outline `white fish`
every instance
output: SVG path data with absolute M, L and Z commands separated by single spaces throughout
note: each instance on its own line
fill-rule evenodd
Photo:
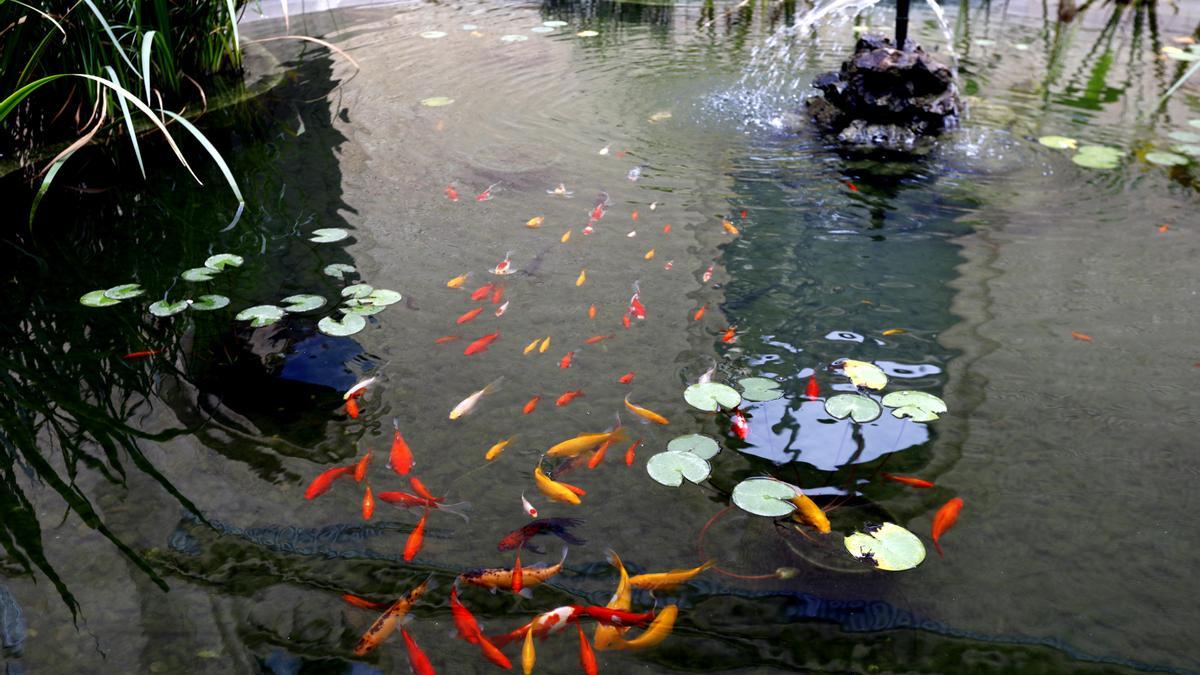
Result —
M 357 383 L 344 393 L 343 398 L 344 400 L 348 400 L 375 382 L 378 379 L 375 377 L 371 377 Z
M 494 268 L 489 271 L 493 274 L 501 276 L 510 275 L 516 272 L 517 270 L 511 266 L 510 260 L 513 250 L 506 253 L 505 259 Z
M 504 377 L 502 376 L 491 383 L 482 389 L 471 394 L 456 405 L 449 415 L 449 419 L 455 420 L 472 412 L 475 407 L 483 396 L 490 394 L 497 390 Z
M 709 282 L 713 274 L 714 266 L 710 265 L 707 269 L 702 276 L 702 282 L 705 283 Z
M 703 373 L 699 378 L 697 382 L 698 384 L 702 384 L 711 382 L 716 370 L 717 366 L 715 360 L 712 367 Z
M 565 184 L 560 183 L 556 188 L 546 190 L 547 194 L 551 194 L 557 196 L 567 197 L 568 198 L 572 196 L 575 193 L 566 189 Z
M 522 505 L 524 512 L 532 518 L 537 518 L 538 512 L 525 497 L 523 492 L 521 496 Z
M 638 231 L 635 230 L 631 231 L 626 235 L 628 238 L 632 238 L 636 236 L 637 232 Z
M 606 145 L 600 150 L 598 152 L 599 155 L 604 156 L 608 155 L 610 150 L 610 145 Z
M 496 309 L 495 314 L 496 317 L 501 317 L 506 311 L 510 302 L 506 301 Z
M 649 206 L 650 210 L 652 211 L 656 210 L 656 209 L 658 205 L 658 201 L 653 201 Z

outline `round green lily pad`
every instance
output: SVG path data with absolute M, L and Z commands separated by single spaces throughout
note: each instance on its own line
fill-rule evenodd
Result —
M 1104 146 L 1086 145 L 1079 148 L 1078 152 L 1072 157 L 1072 161 L 1078 165 L 1095 169 L 1108 169 L 1117 168 L 1124 153 L 1116 148 Z
M 758 402 L 763 402 L 777 400 L 783 396 L 783 392 L 780 388 L 781 384 L 769 378 L 752 377 L 742 379 L 738 383 L 742 390 L 742 398 L 747 401 Z
M 1200 128 L 1200 118 L 1196 118 L 1198 119 L 1192 119 L 1188 121 L 1189 126 L 1191 126 L 1195 128 Z
M 364 329 L 366 325 L 366 321 L 361 315 L 354 313 L 347 313 L 339 320 L 329 317 L 322 318 L 318 323 L 318 329 L 325 334 L 339 337 L 352 335 Z
M 211 256 L 205 260 L 204 267 L 221 272 L 226 267 L 239 267 L 243 264 L 244 260 L 241 256 L 225 253 Z
M 564 27 L 568 25 L 568 22 L 559 20 L 550 20 L 546 21 L 542 21 L 542 25 L 549 27 L 555 28 L 560 27 Z
M 428 107 L 442 107 L 450 105 L 455 102 L 455 99 L 444 96 L 436 96 L 432 97 L 428 97 L 420 101 L 421 105 Z
M 500 37 L 500 41 L 507 43 L 522 42 L 528 40 L 528 36 L 517 34 L 508 34 Z
M 104 295 L 109 298 L 118 301 L 128 299 L 142 295 L 145 292 L 139 284 L 133 283 L 115 286 L 105 290 Z
M 341 293 L 342 297 L 360 299 L 365 298 L 375 290 L 374 287 L 367 284 L 353 284 L 342 289 Z
M 985 38 L 978 38 L 974 40 L 975 44 L 979 46 L 992 46 L 996 44 L 994 40 L 989 39 Z
M 354 266 L 342 263 L 335 263 L 327 266 L 323 269 L 323 273 L 328 276 L 341 280 L 344 274 L 353 273 L 357 271 Z
M 322 228 L 313 231 L 309 241 L 317 243 L 333 243 L 347 238 L 350 234 L 347 230 L 340 228 Z
M 284 305 L 283 310 L 290 313 L 299 313 L 313 310 L 324 306 L 327 302 L 325 298 L 321 296 L 308 294 L 299 294 L 286 297 L 279 302 Z
M 543 26 L 537 26 L 529 29 L 531 33 L 532 32 L 541 34 L 554 32 L 555 29 L 553 27 Z
M 898 418 L 908 417 L 917 422 L 926 422 L 938 419 L 940 414 L 947 412 L 947 406 L 941 398 L 924 392 L 908 390 L 904 391 L 892 392 L 883 397 L 882 402 L 884 406 L 894 408 L 892 415 Z
M 732 409 L 738 407 L 742 400 L 741 395 L 730 386 L 719 383 L 707 382 L 688 386 L 684 392 L 684 397 L 687 402 L 694 407 L 707 412 L 716 412 L 722 409 Z
M 192 310 L 203 311 L 211 311 L 223 308 L 230 304 L 230 299 L 226 296 L 214 294 L 202 295 L 189 305 Z
M 1078 144 L 1076 140 L 1068 137 L 1053 135 L 1047 136 L 1043 136 L 1038 139 L 1039 143 L 1049 148 L 1062 150 L 1067 149 L 1076 149 Z
M 367 295 L 359 298 L 362 302 L 378 306 L 385 306 L 397 303 L 402 300 L 402 295 L 395 291 L 387 289 L 375 289 Z
M 420 33 L 420 37 L 426 39 L 438 39 L 443 38 L 447 35 L 446 32 L 435 30 L 431 30 Z
M 1172 147 L 1172 150 L 1177 153 L 1194 156 L 1200 156 L 1200 144 L 1180 144 Z
M 594 37 L 598 36 L 600 34 L 594 30 L 584 30 L 577 33 L 577 37 L 583 38 Z
M 769 517 L 787 516 L 797 508 L 790 500 L 798 494 L 795 487 L 782 481 L 768 478 L 750 478 L 743 481 L 734 487 L 732 494 L 732 502 L 743 510 L 752 514 Z
M 1168 133 L 1168 137 L 1176 141 L 1183 143 L 1200 143 L 1200 133 L 1198 133 L 1187 131 L 1177 130 Z
M 189 300 L 181 300 L 174 302 L 168 302 L 164 300 L 160 300 L 151 304 L 148 309 L 151 314 L 158 317 L 168 317 L 179 313 L 187 309 L 190 303 Z
M 362 316 L 369 316 L 377 314 L 385 310 L 387 306 L 367 303 L 363 300 L 351 299 L 346 301 L 341 309 L 344 313 Z
M 1163 166 L 1170 166 L 1185 165 L 1189 163 L 1189 159 L 1184 156 L 1170 152 L 1154 151 L 1146 154 L 1145 159 L 1151 163 Z
M 844 359 L 840 365 L 843 372 L 855 386 L 877 390 L 881 390 L 886 386 L 887 380 L 886 374 L 877 366 L 872 363 L 848 359 Z
M 285 313 L 283 309 L 274 305 L 258 305 L 243 310 L 236 315 L 235 319 L 241 321 L 249 321 L 252 327 L 264 327 L 273 324 L 282 319 Z
M 900 571 L 914 568 L 924 560 L 926 553 L 924 545 L 918 537 L 906 529 L 893 523 L 885 523 L 877 527 L 868 527 L 866 532 L 856 532 L 844 538 L 844 543 L 846 548 L 853 557 L 870 562 L 878 569 L 888 571 Z
M 682 451 L 665 451 L 652 456 L 647 463 L 646 470 L 653 479 L 661 484 L 672 487 L 679 487 L 682 483 L 684 478 L 694 483 L 703 482 L 709 475 L 712 469 L 706 460 L 690 452 Z
M 106 290 L 101 289 L 89 292 L 80 297 L 80 303 L 85 306 L 92 307 L 103 307 L 118 304 L 119 300 L 106 296 Z
M 827 413 L 837 419 L 843 419 L 850 417 L 853 421 L 861 424 L 873 421 L 881 415 L 882 409 L 876 401 L 866 396 L 858 394 L 841 394 L 828 398 L 824 404 Z
M 213 277 L 215 270 L 205 267 L 193 268 L 184 271 L 180 276 L 184 281 L 193 282 L 203 282 L 210 281 Z
M 677 437 L 668 442 L 667 447 L 668 451 L 690 452 L 706 460 L 716 456 L 720 451 L 720 446 L 716 440 L 700 434 L 690 434 Z

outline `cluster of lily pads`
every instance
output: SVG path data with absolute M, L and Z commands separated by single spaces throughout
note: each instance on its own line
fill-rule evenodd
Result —
M 148 311 L 156 317 L 168 317 L 189 309 L 195 311 L 210 311 L 224 308 L 231 302 L 228 297 L 217 294 L 203 294 L 193 299 L 189 298 L 173 301 L 163 299 L 150 304 Z M 226 268 L 242 266 L 244 259 L 240 256 L 228 253 L 214 254 L 206 259 L 203 267 L 191 268 L 179 275 L 186 282 L 201 282 L 210 281 L 215 274 L 222 273 Z M 104 307 L 117 304 L 121 301 L 143 295 L 145 291 L 139 284 L 129 283 L 106 289 L 92 291 L 83 295 L 80 299 L 80 303 L 89 307 Z
M 1082 167 L 1097 169 L 1110 169 L 1117 168 L 1125 154 L 1122 150 L 1108 146 L 1092 145 L 1079 146 L 1076 139 L 1055 135 L 1041 136 L 1038 140 L 1044 146 L 1059 150 L 1076 150 L 1071 160 Z M 1176 130 L 1167 134 L 1169 138 L 1176 142 L 1169 151 L 1160 149 L 1150 150 L 1144 154 L 1144 159 L 1149 163 L 1161 166 L 1183 166 L 1192 162 L 1194 158 L 1200 158 L 1200 131 Z M 1200 119 L 1192 119 L 1187 124 L 1196 129 L 1200 129 Z
M 846 376 L 859 391 L 830 396 L 824 403 L 827 414 L 837 419 L 849 419 L 856 424 L 869 423 L 881 416 L 884 407 L 889 407 L 894 417 L 919 422 L 934 421 L 948 409 L 940 397 L 923 392 L 910 390 L 890 392 L 878 400 L 869 393 L 884 390 L 888 381 L 886 374 L 874 363 L 845 359 L 834 363 L 832 367 Z M 925 548 L 920 538 L 895 523 L 866 524 L 862 530 L 844 537 L 844 546 L 851 555 L 881 570 L 896 571 L 914 568 L 925 559 Z M 672 439 L 665 450 L 651 457 L 647 464 L 648 475 L 663 485 L 679 488 L 685 479 L 693 483 L 701 483 L 711 475 L 710 460 L 721 451 L 718 441 L 702 434 L 689 434 Z M 801 488 L 770 476 L 746 478 L 732 489 L 732 503 L 747 513 L 770 518 L 796 517 L 804 504 L 812 504 Z M 745 402 L 763 402 L 782 398 L 783 392 L 778 381 L 753 376 L 737 382 L 741 392 L 726 384 L 711 382 L 693 384 L 685 389 L 684 398 L 693 407 L 706 412 L 734 411 Z

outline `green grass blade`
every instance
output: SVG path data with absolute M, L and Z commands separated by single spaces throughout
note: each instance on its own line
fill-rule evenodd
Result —
M 91 0 L 82 0 L 91 10 L 100 22 L 104 31 L 106 32 L 112 42 L 114 47 L 119 55 L 136 75 L 137 71 L 136 67 L 125 52 L 111 27 L 101 12 Z
M 230 23 L 232 28 L 234 41 L 235 53 L 240 52 L 240 43 L 238 29 L 238 20 L 234 0 L 226 0 L 226 4 L 230 17 Z
M 1200 71 L 1200 61 L 1197 61 L 1166 91 L 1159 101 L 1157 107 L 1161 107 L 1168 99 L 1172 95 L 1197 72 Z
M 190 132 L 211 156 L 223 174 L 231 190 L 237 199 L 239 204 L 238 216 L 240 216 L 245 200 L 229 167 L 219 152 L 204 135 L 201 131 L 183 117 L 170 111 L 160 109 L 161 112 L 176 121 L 185 129 Z
M 43 18 L 49 21 L 66 37 L 67 34 L 62 25 L 49 14 L 32 6 L 18 0 L 10 0 L 16 4 L 22 6 L 38 14 Z M 1 1 L 0 4 L 4 4 Z
M 118 96 L 118 100 L 127 129 L 139 167 L 143 180 L 146 176 L 145 169 L 134 123 L 125 100 Z M 110 66 L 105 66 L 106 71 L 108 72 L 113 85 L 119 86 L 115 70 Z
M 19 88 L 0 101 L 0 121 L 2 121 L 28 96 L 42 86 L 58 79 L 69 76 L 69 74 L 55 74 L 38 79 Z
M 47 172 L 33 200 L 29 214 L 28 220 L 30 228 L 32 227 L 36 212 L 43 197 L 46 193 L 59 170 L 65 163 L 69 156 L 58 159 L 50 168 Z
M 150 74 L 151 52 L 156 31 L 150 30 L 144 36 L 141 52 L 142 70 L 145 92 L 145 101 L 148 106 L 151 102 L 151 81 Z

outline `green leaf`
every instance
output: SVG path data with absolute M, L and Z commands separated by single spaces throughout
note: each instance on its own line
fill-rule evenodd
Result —
M 521 42 L 529 40 L 527 36 L 519 34 L 507 34 L 500 37 L 500 41 L 507 43 Z
M 211 280 L 215 270 L 205 267 L 193 268 L 184 271 L 180 276 L 184 280 L 190 282 L 205 282 Z
M 1039 143 L 1049 148 L 1062 150 L 1067 149 L 1076 149 L 1078 144 L 1076 140 L 1068 137 L 1052 135 L 1043 136 L 1038 139 Z
M 146 176 L 144 165 L 135 125 L 132 118 L 128 105 L 125 99 L 119 96 L 117 96 L 118 101 L 126 127 L 127 133 L 130 139 L 139 168 L 143 180 Z M 110 66 L 105 66 L 105 70 L 109 75 L 109 79 L 115 86 L 119 86 L 119 80 L 115 70 Z
M 437 96 L 433 97 L 429 97 L 421 100 L 420 105 L 427 107 L 442 107 L 450 105 L 454 103 L 455 99 L 444 96 Z
M 837 419 L 843 419 L 850 417 L 853 421 L 861 424 L 873 421 L 881 415 L 882 409 L 876 401 L 866 396 L 858 394 L 841 394 L 828 398 L 824 404 L 827 413 Z
M 849 359 L 845 359 L 839 364 L 842 370 L 855 386 L 877 390 L 881 390 L 886 386 L 887 380 L 886 374 L 877 366 L 871 363 Z
M 133 283 L 115 286 L 104 291 L 104 295 L 113 300 L 124 300 L 139 296 L 145 292 L 139 284 Z
M 368 284 L 355 284 L 343 288 L 341 292 L 342 297 L 358 299 L 366 298 L 376 289 Z
M 557 20 L 550 20 L 546 21 L 543 21 L 541 25 L 554 28 L 560 27 L 564 27 L 569 24 L 565 21 Z
M 234 254 L 224 253 L 211 256 L 205 260 L 204 267 L 220 272 L 227 267 L 240 267 L 244 261 L 242 257 Z
M 380 306 L 388 306 L 400 302 L 403 296 L 398 292 L 386 289 L 375 289 L 367 295 L 359 298 L 362 303 Z
M 249 321 L 252 327 L 263 327 L 271 325 L 282 319 L 285 313 L 283 309 L 274 305 L 258 305 L 243 310 L 236 315 L 235 319 L 241 321 Z
M 709 437 L 699 434 L 692 434 L 677 437 L 668 442 L 667 447 L 668 451 L 690 452 L 706 460 L 716 456 L 720 451 L 720 447 L 717 441 Z
M 347 314 L 355 314 L 361 316 L 370 316 L 378 314 L 385 310 L 386 306 L 367 303 L 361 300 L 352 299 L 346 301 L 340 310 Z
M 703 482 L 709 475 L 712 469 L 706 460 L 690 452 L 678 451 L 665 451 L 652 456 L 647 463 L 646 470 L 653 479 L 661 484 L 672 487 L 679 487 L 682 483 L 684 478 L 694 483 Z
M 168 317 L 179 313 L 187 309 L 189 305 L 189 300 L 181 300 L 174 302 L 168 302 L 164 300 L 160 300 L 153 303 L 149 306 L 149 312 L 156 317 Z
M 325 298 L 321 296 L 309 294 L 299 294 L 283 298 L 280 302 L 285 305 L 283 308 L 285 312 L 294 313 L 300 313 L 310 311 L 324 306 L 327 302 Z
M 684 397 L 687 402 L 694 407 L 709 412 L 717 412 L 723 408 L 728 409 L 736 408 L 741 403 L 742 397 L 737 391 L 725 384 L 709 382 L 690 385 L 684 390 Z
M 318 329 L 322 332 L 329 335 L 339 337 L 352 335 L 364 329 L 366 325 L 365 319 L 358 314 L 354 313 L 344 314 L 340 321 L 330 317 L 322 318 L 318 323 Z
M 779 399 L 783 396 L 783 392 L 780 388 L 780 383 L 767 378 L 752 377 L 740 380 L 738 384 L 742 389 L 742 398 L 747 401 L 758 402 L 765 402 Z
M 202 295 L 191 304 L 190 309 L 198 311 L 211 311 L 223 308 L 230 304 L 230 299 L 226 296 L 214 294 Z
M 1200 118 L 1196 119 L 1192 119 L 1188 121 L 1189 125 L 1195 128 L 1200 128 Z
M 1168 133 L 1168 137 L 1176 141 L 1183 143 L 1200 143 L 1200 133 L 1185 131 L 1173 131 Z
M 866 532 L 856 532 L 844 538 L 845 548 L 856 558 L 870 562 L 878 569 L 888 571 L 900 571 L 914 568 L 924 560 L 926 553 L 924 545 L 918 537 L 906 529 L 893 523 L 885 523 L 877 527 L 868 527 Z
M 1102 170 L 1113 169 L 1118 167 L 1120 163 L 1119 157 L 1115 157 L 1110 155 L 1097 153 L 1086 153 L 1080 152 L 1072 157 L 1072 161 L 1082 167 Z
M 119 300 L 110 297 L 106 295 L 106 290 L 102 289 L 89 292 L 80 297 L 80 303 L 85 306 L 92 307 L 104 307 L 118 304 Z
M 433 30 L 425 31 L 419 34 L 420 37 L 426 39 L 437 39 L 446 37 L 447 33 L 441 31 Z
M 732 494 L 732 502 L 743 510 L 752 514 L 769 517 L 787 516 L 797 508 L 790 500 L 795 497 L 798 491 L 795 487 L 785 482 L 769 478 L 750 478 L 743 481 L 734 487 Z
M 1182 144 L 1171 147 L 1177 153 L 1194 156 L 1200 156 L 1200 144 Z
M 350 233 L 346 230 L 341 228 L 322 228 L 313 231 L 309 241 L 317 243 L 332 243 L 348 238 Z
M 354 273 L 357 271 L 355 267 L 351 265 L 340 263 L 336 263 L 326 266 L 323 270 L 324 274 L 340 280 L 343 279 L 343 275 L 349 273 Z
M 899 418 L 909 417 L 917 422 L 926 422 L 938 419 L 940 414 L 947 412 L 947 406 L 941 398 L 924 392 L 908 390 L 889 393 L 881 400 L 884 406 L 895 408 L 892 412 L 893 416 Z
M 1185 165 L 1189 163 L 1189 159 L 1184 156 L 1170 152 L 1154 151 L 1146 154 L 1145 159 L 1151 163 L 1163 166 L 1170 166 Z

